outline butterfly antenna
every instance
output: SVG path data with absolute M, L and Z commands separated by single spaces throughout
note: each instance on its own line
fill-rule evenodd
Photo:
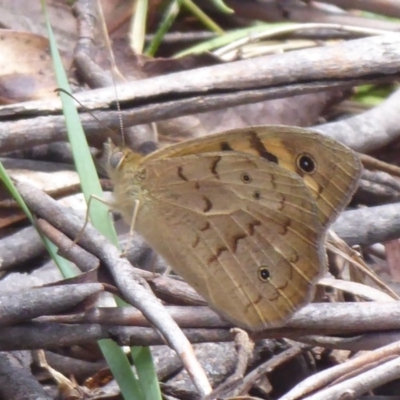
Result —
M 120 129 L 121 138 L 121 142 L 123 147 L 125 146 L 125 142 L 124 127 L 121 110 L 120 103 L 118 98 L 118 94 L 116 86 L 114 71 L 114 68 L 112 68 L 111 73 L 114 89 L 115 95 L 115 99 L 118 113 Z
M 109 59 L 111 67 L 111 77 L 113 84 L 115 95 L 115 100 L 117 108 L 119 119 L 121 142 L 122 146 L 125 146 L 125 141 L 124 128 L 122 116 L 120 103 L 118 98 L 118 94 L 116 86 L 116 81 L 115 77 L 117 73 L 123 80 L 122 74 L 119 71 L 117 67 L 108 32 L 106 24 L 102 7 L 98 5 L 99 8 L 100 24 L 103 36 L 105 43 L 110 59 Z
M 67 95 L 77 102 L 83 110 L 84 110 L 96 120 L 101 126 L 109 131 L 111 137 L 115 138 L 116 136 L 115 132 L 105 123 L 101 120 L 92 112 L 81 102 L 73 95 L 64 89 L 62 88 L 56 88 L 53 92 L 59 93 L 61 92 Z

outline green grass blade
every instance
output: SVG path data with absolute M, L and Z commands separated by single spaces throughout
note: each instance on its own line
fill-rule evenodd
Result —
M 223 34 L 224 30 L 207 15 L 191 0 L 182 0 L 182 5 L 183 5 L 202 23 L 210 30 L 219 34 Z
M 224 0 L 210 0 L 215 6 L 218 10 L 222 12 L 227 14 L 231 14 L 234 13 L 234 10 L 226 5 L 223 1 Z
M 147 400 L 162 400 L 162 395 L 160 389 L 154 364 L 150 349 L 147 347 L 131 347 L 131 353 L 134 364 L 135 365 L 141 387 L 146 399 Z
M 166 9 L 163 15 L 163 18 L 158 29 L 154 36 L 154 37 L 145 52 L 146 55 L 150 56 L 154 56 L 157 50 L 161 43 L 164 36 L 168 31 L 172 25 L 176 18 L 179 13 L 182 1 L 183 0 L 172 0 Z
M 76 168 L 80 178 L 82 189 L 87 203 L 91 195 L 102 197 L 103 193 L 89 149 L 88 145 L 73 99 L 65 93 L 60 92 L 61 99 L 68 132 L 68 136 L 71 146 Z M 117 236 L 109 214 L 108 208 L 103 204 L 97 201 L 92 204 L 89 211 L 93 225 L 103 234 L 111 240 L 117 245 L 118 243 Z M 46 20 L 49 36 L 50 48 L 53 60 L 56 76 L 58 86 L 67 92 L 71 93 L 69 85 L 51 28 L 49 20 Z
M 148 7 L 148 0 L 136 0 L 136 7 L 134 15 L 132 22 L 131 30 L 130 41 L 132 49 L 138 54 L 142 54 L 145 42 L 146 26 Z
M 56 246 L 37 229 L 38 233 L 43 241 L 45 247 L 54 261 L 65 278 L 74 277 L 74 270 L 69 262 L 62 257 L 57 254 L 57 250 Z M 15 187 L 14 184 L 9 176 L 2 163 L 0 161 L 0 178 L 3 182 L 10 193 L 24 212 L 34 227 L 36 226 L 36 222 L 28 207 L 26 205 L 23 199 Z
M 175 58 L 186 56 L 192 54 L 197 54 L 207 52 L 228 44 L 236 40 L 243 38 L 252 34 L 253 33 L 264 31 L 268 28 L 268 24 L 260 24 L 252 27 L 235 30 L 228 32 L 224 33 L 224 34 L 209 40 L 203 42 L 179 52 L 174 55 Z
M 130 364 L 127 358 L 123 352 L 124 357 L 119 356 L 122 350 L 112 339 L 103 339 L 98 342 L 110 368 L 114 377 L 118 377 L 117 381 L 125 400 L 147 400 L 142 390 L 141 384 L 136 377 Z
M 72 99 L 67 95 L 61 92 L 60 94 L 63 105 L 63 110 L 66 120 L 67 129 L 75 163 L 81 182 L 82 189 L 86 198 L 87 202 L 92 194 L 102 197 L 102 191 L 97 174 L 80 121 L 78 114 Z M 133 373 L 128 360 L 122 349 L 111 340 L 101 340 L 99 343 L 100 348 L 119 386 L 122 394 L 125 400 L 145 400 L 145 399 L 136 378 Z M 94 226 L 117 245 L 118 241 L 107 207 L 103 204 L 99 202 L 92 202 L 93 206 L 90 210 L 91 219 Z M 57 84 L 65 91 L 70 92 L 67 78 L 61 60 L 47 14 L 44 1 L 42 0 L 42 5 L 48 30 L 50 46 L 56 73 Z

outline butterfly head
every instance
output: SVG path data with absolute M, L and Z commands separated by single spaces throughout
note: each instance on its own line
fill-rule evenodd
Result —
M 139 165 L 143 158 L 141 154 L 137 153 L 126 147 L 122 147 L 116 146 L 110 139 L 105 145 L 105 164 L 108 175 L 114 183 L 118 181 L 128 171 L 136 171 Z

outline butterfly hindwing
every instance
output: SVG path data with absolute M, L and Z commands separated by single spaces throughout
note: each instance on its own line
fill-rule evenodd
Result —
M 239 325 L 253 330 L 282 325 L 293 313 L 311 299 L 315 282 L 321 275 L 325 261 L 324 242 L 325 231 L 318 218 L 316 206 L 310 191 L 299 176 L 257 156 L 240 153 L 215 152 L 190 155 L 149 161 L 139 169 L 141 194 L 139 195 L 140 207 L 135 227 L 155 250 L 169 262 L 173 269 L 198 291 L 214 308 Z

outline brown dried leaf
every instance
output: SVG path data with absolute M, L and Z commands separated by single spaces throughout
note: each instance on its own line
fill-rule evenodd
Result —
M 57 86 L 53 72 L 52 61 L 48 51 L 48 40 L 41 36 L 30 33 L 5 30 L 0 31 L 0 52 L 2 56 L 0 60 L 0 103 L 5 104 L 58 96 L 54 91 Z

